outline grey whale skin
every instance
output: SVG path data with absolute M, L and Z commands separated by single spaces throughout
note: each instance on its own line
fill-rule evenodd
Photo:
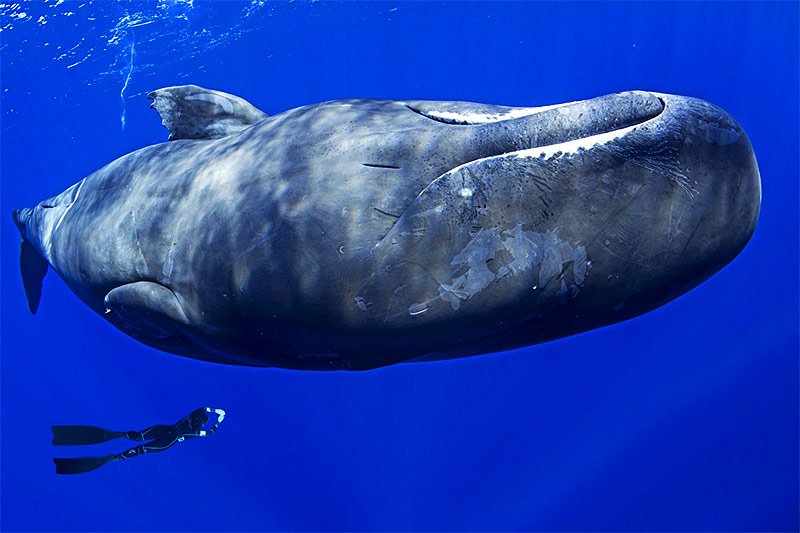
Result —
M 404 361 L 444 359 L 512 349 L 577 333 L 638 316 L 685 293 L 730 262 L 746 245 L 756 226 L 761 200 L 760 177 L 751 144 L 735 120 L 719 108 L 698 99 L 638 91 L 539 108 L 513 108 L 460 102 L 341 100 L 300 107 L 269 117 L 239 97 L 190 85 L 160 89 L 150 94 L 172 141 L 146 147 L 117 159 L 53 198 L 13 213 L 22 237 L 21 266 L 29 307 L 36 312 L 46 271 L 51 267 L 88 306 L 127 334 L 152 347 L 198 359 L 232 364 L 322 370 L 375 368 Z

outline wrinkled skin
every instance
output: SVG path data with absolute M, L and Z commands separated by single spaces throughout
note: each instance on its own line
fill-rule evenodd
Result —
M 154 104 L 176 141 L 147 147 L 116 160 L 53 199 L 14 213 L 23 238 L 23 278 L 34 255 L 54 269 L 84 302 L 124 332 L 153 347 L 196 358 L 234 364 L 309 369 L 367 369 L 409 360 L 459 357 L 539 343 L 634 317 L 676 298 L 718 271 L 741 251 L 754 231 L 760 207 L 760 178 L 751 145 L 738 124 L 722 110 L 700 100 L 642 92 L 623 93 L 539 110 L 449 102 L 338 101 L 300 107 L 269 118 L 239 98 L 231 105 L 216 105 L 227 95 L 189 86 L 156 90 Z M 196 108 L 197 95 L 210 94 L 206 110 Z M 35 294 L 36 276 L 28 273 L 26 289 Z

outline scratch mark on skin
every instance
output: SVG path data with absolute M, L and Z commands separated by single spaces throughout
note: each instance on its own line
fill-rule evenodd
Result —
M 393 268 L 404 264 L 408 264 L 416 266 L 423 270 L 424 273 L 434 282 L 439 286 L 443 285 L 430 271 L 428 268 L 421 264 L 410 260 L 406 260 L 396 264 Z M 393 314 L 391 313 L 398 295 L 397 291 L 395 291 L 390 305 L 387 310 L 384 320 L 384 324 L 390 319 L 398 317 L 406 313 L 402 312 Z M 440 297 L 437 296 L 421 304 L 416 304 L 418 305 L 427 307 Z M 416 314 L 422 314 L 421 312 Z
M 705 213 L 699 219 L 692 231 L 681 252 L 681 255 L 685 254 L 686 250 L 687 250 L 689 245 L 693 239 L 697 231 L 700 227 L 704 219 Z
M 400 219 L 400 215 L 393 214 L 382 210 L 378 208 L 373 206 L 373 209 L 378 212 L 384 215 Z
M 623 205 L 613 212 L 607 221 L 603 226 L 588 243 L 586 246 L 587 248 L 595 243 L 611 223 L 623 212 L 629 207 L 638 196 L 640 192 L 645 186 L 647 184 L 642 184 L 639 188 L 634 191 L 629 200 Z
M 176 224 L 176 228 L 171 237 L 172 242 L 166 259 L 162 267 L 162 273 L 167 285 L 171 282 L 171 277 L 174 266 L 174 259 L 177 243 L 177 236 L 181 234 L 181 228 L 183 224 L 185 216 L 181 216 Z
M 85 177 L 80 183 L 76 191 L 75 195 L 73 199 L 61 215 L 57 223 L 53 232 L 57 231 L 60 226 L 65 218 L 67 214 L 72 208 L 77 200 L 80 194 L 82 188 L 85 182 Z
M 737 202 L 737 198 L 740 188 L 743 175 L 740 171 L 737 181 L 737 184 L 733 191 L 733 205 L 738 205 Z
M 566 273 L 570 266 L 573 262 L 572 261 L 562 264 L 562 268 L 558 274 L 550 278 L 542 285 L 537 288 L 544 290 L 548 288 L 550 284 L 554 281 L 562 281 Z
M 263 231 L 258 231 L 254 226 L 252 220 L 250 220 L 249 225 L 252 232 L 256 238 L 255 238 L 250 246 L 238 254 L 240 258 L 252 252 L 262 246 L 266 249 L 269 249 L 275 236 L 272 230 L 272 223 L 267 223 Z
M 317 218 L 312 219 L 313 222 L 319 230 L 322 236 L 324 241 L 328 243 L 336 253 L 338 256 L 339 245 L 333 242 L 329 236 L 327 230 L 323 225 Z M 318 266 L 322 266 L 313 254 L 309 251 L 307 255 L 309 257 L 313 257 L 315 262 Z
M 375 168 L 389 169 L 398 170 L 402 168 L 399 166 L 386 164 L 366 163 L 362 163 L 362 165 L 366 167 Z
M 640 267 L 646 266 L 646 262 L 639 260 L 630 259 L 623 256 L 615 252 L 609 247 L 605 247 L 606 252 L 607 252 L 626 263 Z
M 677 159 L 677 151 L 663 140 L 648 149 L 646 153 L 638 154 L 629 154 L 623 148 L 613 145 L 609 145 L 610 151 L 627 162 L 666 178 L 681 189 L 693 200 L 698 192 L 691 185 L 690 179 L 683 171 L 678 164 L 673 161 Z
M 140 237 L 137 225 L 135 210 L 131 210 L 132 223 L 132 227 L 134 232 L 137 250 L 138 251 L 141 262 L 144 266 L 145 272 L 141 272 L 139 266 L 139 260 L 135 267 L 137 274 L 142 275 L 146 275 L 148 270 L 147 261 L 145 256 L 142 250 L 140 242 Z

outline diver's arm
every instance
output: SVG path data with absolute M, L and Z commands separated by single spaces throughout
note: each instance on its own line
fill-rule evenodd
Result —
M 212 414 L 212 413 L 217 415 L 217 419 L 212 426 L 212 427 L 207 430 L 202 430 L 197 433 L 197 436 L 204 437 L 213 435 L 219 427 L 224 419 L 226 414 L 224 410 L 220 409 L 213 409 L 206 407 L 205 409 L 206 413 Z

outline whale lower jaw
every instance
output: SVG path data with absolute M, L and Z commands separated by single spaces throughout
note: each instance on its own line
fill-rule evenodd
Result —
M 446 174 L 453 173 L 470 166 L 479 164 L 487 161 L 508 158 L 530 158 L 547 160 L 556 157 L 568 156 L 616 141 L 620 140 L 643 125 L 659 117 L 655 117 L 645 122 L 620 129 L 554 144 L 518 150 L 474 160 L 454 168 Z
M 570 102 L 534 107 L 511 108 L 506 111 L 495 113 L 473 112 L 462 112 L 443 110 L 422 110 L 410 103 L 404 102 L 399 102 L 407 107 L 411 110 L 425 117 L 445 124 L 456 125 L 475 125 L 486 124 L 505 121 L 526 117 L 554 109 L 584 102 L 587 100 L 579 100 Z
M 453 128 L 475 128 L 476 142 L 483 147 L 483 156 L 463 163 L 453 168 L 443 175 L 458 171 L 468 166 L 509 157 L 548 159 L 577 153 L 620 140 L 639 128 L 662 119 L 666 111 L 668 96 L 646 91 L 631 91 L 584 100 L 539 107 L 505 108 L 463 102 L 454 104 L 417 102 L 402 102 L 408 109 L 430 120 L 441 123 Z M 489 143 L 482 139 L 493 139 Z
M 614 130 L 558 143 L 511 151 L 496 155 L 489 156 L 473 160 L 453 168 L 440 177 L 443 177 L 471 166 L 491 161 L 514 158 L 541 159 L 545 160 L 572 155 L 617 141 L 621 140 L 629 134 L 660 119 L 664 111 L 659 114 L 640 123 Z M 543 108 L 526 108 L 530 109 L 537 109 L 537 111 L 520 116 L 528 116 L 549 109 L 566 106 L 572 103 L 547 106 Z M 667 104 L 664 99 L 660 98 L 666 111 Z

